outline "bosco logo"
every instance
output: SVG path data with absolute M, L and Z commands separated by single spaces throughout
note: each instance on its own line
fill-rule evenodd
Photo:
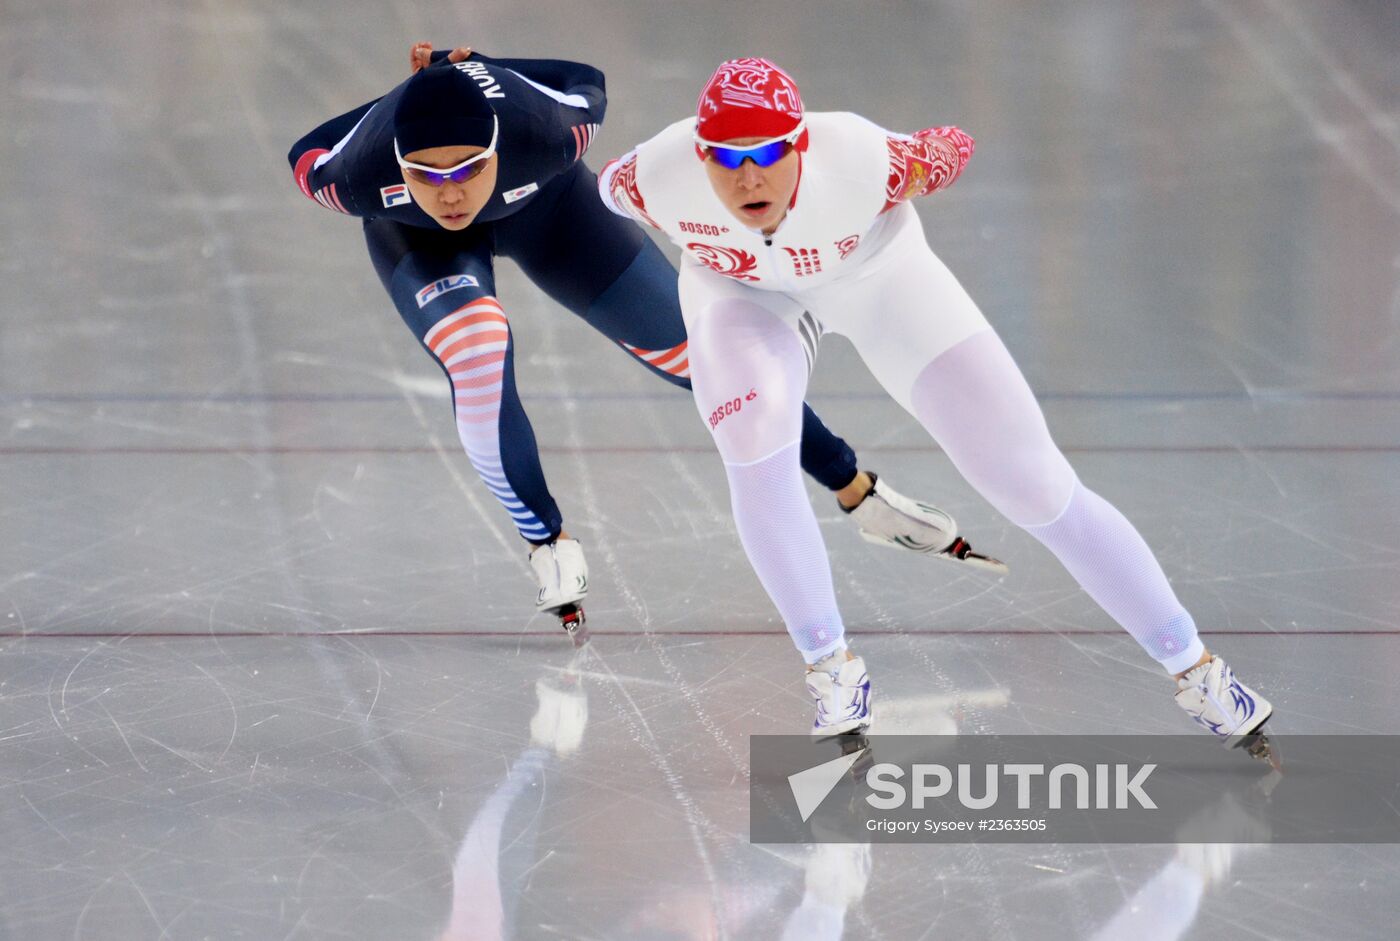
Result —
M 741 397 L 736 397 L 724 403 L 711 413 L 708 420 L 710 426 L 713 430 L 726 418 L 741 411 L 745 402 L 751 402 L 759 396 L 756 390 L 751 388 L 748 393 Z
M 680 231 L 692 234 L 708 235 L 712 236 L 725 234 L 730 231 L 728 227 L 714 225 L 687 221 L 681 221 L 679 224 Z

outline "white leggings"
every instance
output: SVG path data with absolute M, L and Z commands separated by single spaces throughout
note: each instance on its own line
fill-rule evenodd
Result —
M 928 247 L 911 208 L 881 251 L 855 274 L 805 292 L 765 291 L 735 282 L 687 260 L 680 271 L 680 294 L 686 323 L 695 400 L 726 464 L 736 524 L 748 558 L 809 664 L 843 647 L 844 627 L 835 602 L 829 559 L 797 465 L 802 407 L 819 329 L 848 337 L 878 382 L 932 434 L 962 475 L 1000 512 L 1046 545 L 1086 591 L 1170 673 L 1191 667 L 1204 651 L 1194 625 L 1141 536 L 1115 508 L 1083 485 L 1052 439 L 1035 398 L 1004 345 L 958 282 Z

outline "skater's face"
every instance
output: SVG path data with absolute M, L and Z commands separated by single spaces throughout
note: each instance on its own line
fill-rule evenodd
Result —
M 415 203 L 444 228 L 455 231 L 466 228 L 490 199 L 496 186 L 498 155 L 493 155 L 481 162 L 483 168 L 470 178 L 460 183 L 447 179 L 440 185 L 434 185 L 401 168 L 403 178 Z M 452 168 L 488 149 L 480 146 L 445 146 L 422 149 L 403 155 L 404 160 L 416 164 L 444 169 Z
M 767 167 L 759 167 L 752 159 L 746 159 L 738 168 L 728 169 L 713 159 L 705 159 L 704 166 L 713 190 L 733 216 L 747 227 L 771 234 L 783 219 L 791 203 L 798 182 L 800 157 L 796 150 L 789 147 L 785 155 Z M 767 139 L 754 137 L 724 142 L 735 147 L 761 143 Z

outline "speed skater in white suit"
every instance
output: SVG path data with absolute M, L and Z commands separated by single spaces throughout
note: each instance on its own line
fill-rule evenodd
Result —
M 689 346 L 695 400 L 725 462 L 736 525 L 746 553 L 808 665 L 807 685 L 817 703 L 813 735 L 863 731 L 871 723 L 870 686 L 864 663 L 847 648 L 826 551 L 798 466 L 801 407 L 821 333 L 846 335 L 885 390 L 924 426 L 962 474 L 995 508 L 1046 546 L 1092 598 L 1177 680 L 1176 702 L 1224 742 L 1270 758 L 1270 744 L 1260 731 L 1273 708 L 1206 649 L 1147 544 L 1122 514 L 1081 482 L 1051 437 L 1038 403 L 1003 343 L 960 284 L 928 247 L 911 199 L 943 189 L 957 180 L 973 153 L 974 140 L 955 126 L 894 134 L 853 113 L 806 113 L 793 79 L 768 60 L 751 58 L 723 62 L 700 94 L 697 117 L 683 119 L 603 168 L 599 192 L 610 208 L 657 228 L 684 250 L 679 286 Z

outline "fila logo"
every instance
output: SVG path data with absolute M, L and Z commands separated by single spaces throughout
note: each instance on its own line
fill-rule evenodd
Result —
M 383 207 L 390 208 L 405 204 L 411 201 L 406 184 L 398 184 L 381 188 L 380 190 Z
M 479 287 L 479 280 L 475 277 L 465 273 L 440 279 L 419 289 L 416 295 L 417 306 L 421 309 L 438 297 L 450 291 L 466 287 Z
M 792 261 L 795 275 L 799 277 L 808 276 L 821 272 L 822 268 L 818 248 L 804 248 L 796 249 L 788 247 L 784 247 Z
M 532 182 L 523 186 L 504 192 L 503 197 L 504 202 L 508 204 L 515 202 L 537 191 L 540 188 L 536 182 Z

